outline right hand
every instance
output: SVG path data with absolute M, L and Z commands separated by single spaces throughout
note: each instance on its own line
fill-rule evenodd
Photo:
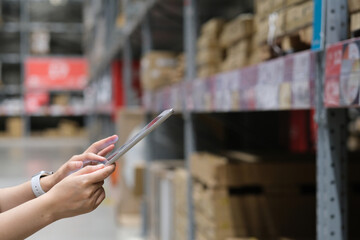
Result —
M 44 191 L 47 192 L 55 185 L 71 173 L 76 171 L 87 165 L 96 165 L 102 162 L 106 162 L 105 156 L 114 149 L 114 145 L 118 139 L 118 135 L 114 135 L 109 137 L 105 138 L 94 143 L 83 153 L 79 155 L 74 156 L 64 164 L 53 174 L 47 177 L 41 178 L 41 185 Z
M 102 165 L 87 166 L 72 174 L 63 179 L 63 180 L 54 186 L 48 193 L 43 195 L 45 197 L 50 201 L 50 211 L 55 221 L 61 219 L 87 213 L 92 211 L 98 207 L 105 197 L 105 192 L 102 186 L 105 178 L 107 178 L 115 169 L 115 165 L 106 166 Z

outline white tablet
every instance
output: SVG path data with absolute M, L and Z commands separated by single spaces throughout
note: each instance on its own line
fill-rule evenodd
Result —
M 135 136 L 130 139 L 123 145 L 106 157 L 107 159 L 107 163 L 106 161 L 105 165 L 109 165 L 113 163 L 129 150 L 141 140 L 156 128 L 174 113 L 174 109 L 169 109 L 164 111 L 159 115 L 143 128 Z

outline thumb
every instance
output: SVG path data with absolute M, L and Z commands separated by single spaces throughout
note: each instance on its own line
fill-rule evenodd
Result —
M 96 171 L 105 167 L 105 165 L 103 164 L 100 164 L 96 165 L 89 165 L 81 169 L 74 174 L 81 176 L 80 175 L 88 174 Z

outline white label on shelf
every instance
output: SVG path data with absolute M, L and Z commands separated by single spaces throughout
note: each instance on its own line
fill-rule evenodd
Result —
M 311 53 L 310 51 L 306 51 L 294 55 L 293 58 L 294 56 L 293 74 L 292 79 L 294 82 L 303 81 L 309 81 L 310 75 Z
M 292 94 L 293 104 L 292 104 L 294 108 L 310 108 L 311 106 L 310 86 L 310 82 L 302 81 L 296 81 L 292 83 Z
M 284 81 L 284 74 L 285 62 L 284 58 L 280 58 L 275 60 L 274 60 L 260 64 L 259 67 L 258 83 L 263 84 L 278 84 Z
M 278 89 L 279 89 L 278 85 L 268 84 L 260 84 L 256 86 L 256 95 L 257 109 L 261 110 L 262 109 L 267 109 L 265 110 L 272 109 L 278 109 L 279 104 L 278 103 L 278 98 L 279 100 L 278 93 Z

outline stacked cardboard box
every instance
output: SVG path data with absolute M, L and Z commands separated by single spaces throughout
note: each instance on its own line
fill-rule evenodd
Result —
M 175 224 L 176 210 L 175 199 L 177 188 L 175 188 L 175 169 L 182 167 L 184 161 L 174 160 L 165 160 L 161 161 L 153 162 L 149 168 L 150 186 L 148 199 L 149 207 L 149 235 L 150 239 L 174 239 L 175 231 Z
M 219 35 L 223 27 L 224 21 L 220 19 L 215 18 L 210 20 L 203 25 L 201 29 L 201 33 L 198 39 L 197 44 L 197 56 L 196 60 L 198 68 L 198 77 L 204 78 L 210 76 L 219 72 L 219 67 L 222 60 L 222 51 L 219 42 Z
M 356 0 L 348 0 L 348 4 L 350 16 L 350 31 L 353 33 L 355 33 L 360 30 L 360 2 Z
M 256 0 L 255 4 L 256 10 L 255 20 L 256 30 L 254 41 L 256 46 L 270 45 L 276 50 L 275 53 L 280 54 L 282 49 L 284 52 L 303 50 L 304 48 L 308 48 L 311 43 L 312 37 L 313 7 L 313 1 L 305 0 Z M 255 53 L 253 58 L 257 58 Z M 258 57 L 258 61 L 263 60 Z M 256 62 L 254 59 L 252 62 Z
M 183 81 L 185 74 L 185 70 L 186 64 L 185 60 L 185 55 L 183 52 L 176 57 L 177 58 L 177 62 L 176 66 L 171 73 L 171 84 L 177 83 Z
M 177 168 L 174 173 L 174 184 L 175 190 L 174 195 L 175 203 L 174 226 L 174 240 L 181 240 L 186 239 L 188 232 L 188 222 L 187 199 L 187 178 L 188 174 L 184 168 Z
M 171 84 L 172 80 L 173 72 L 177 65 L 176 53 L 165 51 L 151 51 L 142 58 L 141 63 L 141 74 L 140 78 L 141 78 L 142 87 L 146 90 L 154 90 L 170 84 Z
M 191 171 L 194 178 L 198 182 L 194 187 L 195 216 L 197 229 L 197 239 L 225 239 L 229 237 L 247 237 L 252 236 L 262 239 L 275 239 L 281 236 L 286 236 L 295 238 L 310 238 L 315 235 L 315 163 L 303 161 L 302 162 L 282 161 L 270 162 L 262 160 L 269 157 L 261 156 L 259 163 L 245 163 L 232 160 L 228 158 L 207 153 L 195 153 L 191 159 Z
M 11 137 L 20 137 L 23 135 L 23 131 L 24 127 L 23 126 L 23 122 L 21 118 L 19 117 L 11 117 L 7 119 L 5 125 L 6 123 L 6 131 L 5 135 Z
M 224 30 L 221 34 L 220 41 L 221 46 L 226 50 L 226 55 L 225 59 L 222 64 L 221 69 L 223 71 L 227 71 L 247 66 L 249 62 L 248 63 L 249 54 L 251 53 L 252 45 L 252 37 L 254 30 L 253 15 L 247 14 L 242 14 L 233 20 L 229 22 L 224 26 Z

